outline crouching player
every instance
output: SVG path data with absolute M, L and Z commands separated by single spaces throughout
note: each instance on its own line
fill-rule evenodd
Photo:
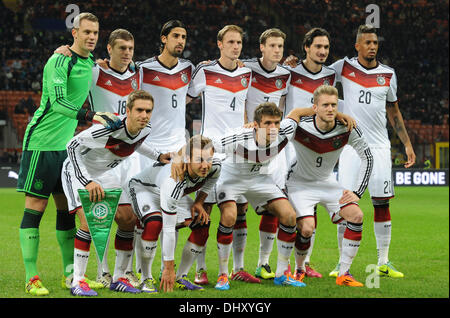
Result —
M 336 120 L 338 100 L 338 92 L 336 88 L 326 85 L 321 85 L 315 91 L 313 97 L 314 104 L 312 107 L 315 112 L 314 116 L 302 118 L 296 131 L 294 145 L 297 163 L 291 169 L 287 182 L 288 197 L 297 212 L 297 226 L 298 232 L 295 244 L 295 253 L 299 276 L 304 276 L 305 260 L 310 244 L 311 237 L 315 227 L 314 220 L 314 206 L 319 203 L 327 209 L 334 224 L 346 220 L 347 224 L 342 245 L 342 251 L 340 259 L 340 270 L 336 281 L 337 285 L 356 286 L 364 286 L 350 275 L 349 270 L 353 260 L 357 253 L 361 241 L 363 225 L 363 213 L 357 203 L 367 187 L 373 164 L 372 154 L 359 128 L 349 131 L 340 121 Z M 333 173 L 334 169 L 345 144 L 352 146 L 358 153 L 362 163 L 359 172 L 359 179 L 355 189 L 345 189 L 340 186 Z
M 255 128 L 244 128 L 240 131 L 215 141 L 214 146 L 217 152 L 227 153 L 227 158 L 223 163 L 222 174 L 216 186 L 218 204 L 221 215 L 217 236 L 217 240 L 219 260 L 219 276 L 215 289 L 226 290 L 230 288 L 228 277 L 228 262 L 231 250 L 233 238 L 233 229 L 237 216 L 237 209 L 236 200 L 241 194 L 246 197 L 257 212 L 261 209 L 267 211 L 279 219 L 277 242 L 278 254 L 275 284 L 301 287 L 306 285 L 302 282 L 294 279 L 288 270 L 288 261 L 294 246 L 296 229 L 295 218 L 295 212 L 283 192 L 274 182 L 271 175 L 266 172 L 269 164 L 293 137 L 297 126 L 297 122 L 301 116 L 310 115 L 312 110 L 296 108 L 290 115 L 297 120 L 287 119 L 281 120 L 282 114 L 275 103 L 266 102 L 259 105 L 254 112 Z
M 71 290 L 72 295 L 89 296 L 97 296 L 96 292 L 87 285 L 84 278 L 88 261 L 91 237 L 85 216 L 78 193 L 77 189 L 85 189 L 89 191 L 90 200 L 94 202 L 102 200 L 105 195 L 103 188 L 120 188 L 123 180 L 112 170 L 135 151 L 154 159 L 166 163 L 170 162 L 170 154 L 161 154 L 142 144 L 150 132 L 149 122 L 153 108 L 153 97 L 145 91 L 138 90 L 131 93 L 127 101 L 126 116 L 118 129 L 112 131 L 106 129 L 99 125 L 94 125 L 71 139 L 67 145 L 68 158 L 64 162 L 62 172 L 63 189 L 69 203 L 69 212 L 76 212 L 80 220 L 80 227 L 76 233 L 74 247 L 74 272 Z M 136 293 L 141 291 L 133 287 L 124 276 L 128 261 L 132 254 L 135 218 L 126 195 L 123 191 L 119 201 L 120 209 L 115 218 L 118 228 L 115 244 L 116 250 L 116 258 L 114 274 L 110 289 L 115 291 Z
M 221 168 L 221 161 L 213 157 L 214 149 L 211 140 L 200 135 L 194 135 L 180 153 L 186 152 L 186 163 L 180 163 L 186 171 L 180 179 L 171 177 L 171 165 L 163 165 L 155 164 L 146 168 L 128 182 L 128 193 L 132 203 L 133 209 L 143 226 L 141 260 L 141 283 L 150 286 L 155 283 L 152 277 L 151 267 L 155 254 L 159 235 L 162 230 L 162 251 L 164 266 L 161 278 L 160 286 L 165 292 L 169 292 L 176 288 L 187 290 L 203 290 L 201 286 L 191 283 L 187 277 L 187 273 L 198 255 L 202 253 L 208 237 L 209 223 L 209 217 L 203 207 L 204 200 L 213 188 L 220 174 Z M 185 245 L 177 273 L 174 268 L 174 256 L 177 238 L 177 229 L 187 225 L 194 229 Z M 194 202 L 188 195 L 197 191 L 197 196 Z M 152 286 L 155 292 L 156 288 Z

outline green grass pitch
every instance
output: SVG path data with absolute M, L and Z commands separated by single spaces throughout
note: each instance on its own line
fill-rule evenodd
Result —
M 311 263 L 324 277 L 320 279 L 314 278 L 305 278 L 306 288 L 291 288 L 274 286 L 273 281 L 264 281 L 260 284 L 250 284 L 232 281 L 230 291 L 218 291 L 214 289 L 218 268 L 218 261 L 216 245 L 216 234 L 219 212 L 216 207 L 213 211 L 207 251 L 208 276 L 211 284 L 202 292 L 177 291 L 170 293 L 127 295 L 107 290 L 98 290 L 100 298 L 222 298 L 230 299 L 247 298 L 443 298 L 449 298 L 449 187 L 396 187 L 396 199 L 391 200 L 392 236 L 390 251 L 390 259 L 406 277 L 402 279 L 380 278 L 378 282 L 371 275 L 371 264 L 376 264 L 376 247 L 373 229 L 373 210 L 367 193 L 359 203 L 365 215 L 362 243 L 351 269 L 353 276 L 366 285 L 361 288 L 338 287 L 333 279 L 328 277 L 329 271 L 333 269 L 338 259 L 336 236 L 336 226 L 331 223 L 324 209 L 319 207 L 316 237 Z M 13 189 L 0 189 L 0 201 L 2 205 L 0 216 L 0 240 L 1 244 L 0 281 L 0 298 L 32 298 L 24 292 L 25 276 L 20 248 L 18 231 L 23 213 L 24 196 Z M 48 298 L 73 298 L 69 291 L 61 288 L 61 260 L 55 232 L 55 208 L 51 199 L 41 223 L 40 232 L 41 237 L 38 264 L 41 279 L 50 291 Z M 258 258 L 259 239 L 258 230 L 260 217 L 250 208 L 247 215 L 248 237 L 245 258 L 246 269 L 253 274 Z M 91 255 L 87 272 L 88 277 L 95 278 L 97 267 L 95 254 L 95 248 L 91 244 Z M 181 229 L 175 261 L 179 261 L 183 244 L 189 234 L 189 229 Z M 153 266 L 153 275 L 158 278 L 160 266 L 160 248 L 157 253 Z M 108 259 L 112 271 L 114 267 L 114 244 L 110 244 Z M 276 244 L 270 262 L 272 269 L 276 268 Z M 193 279 L 195 264 L 189 275 Z M 232 255 L 230 261 L 230 272 L 232 268 Z M 113 236 L 115 232 L 115 225 L 112 231 Z M 295 263 L 292 255 L 291 262 Z

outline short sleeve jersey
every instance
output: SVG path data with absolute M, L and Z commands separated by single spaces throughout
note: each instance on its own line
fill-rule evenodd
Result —
M 248 121 L 250 122 L 254 121 L 254 112 L 258 105 L 265 102 L 272 102 L 279 106 L 281 97 L 287 94 L 290 81 L 290 72 L 285 67 L 278 65 L 274 70 L 270 71 L 266 70 L 261 63 L 259 58 L 255 58 L 248 60 L 243 60 L 245 66 L 252 70 L 252 80 L 250 88 L 248 90 L 246 108 Z
M 313 94 L 316 88 L 322 85 L 330 85 L 335 86 L 336 81 L 335 78 L 335 71 L 327 66 L 323 66 L 319 72 L 315 73 L 310 72 L 301 61 L 295 68 L 287 67 L 291 73 L 291 80 L 286 99 L 285 115 L 286 115 L 295 108 L 300 107 L 311 107 L 313 103 Z
M 122 119 L 126 114 L 126 104 L 128 96 L 130 93 L 140 88 L 139 68 L 136 70 L 132 70 L 128 67 L 122 74 L 110 68 L 104 68 L 97 65 L 93 68 L 92 83 L 89 94 L 89 102 L 93 111 L 117 113 Z
M 356 57 L 350 59 L 346 57 L 330 65 L 336 70 L 337 76 L 337 80 L 342 82 L 344 102 L 343 112 L 355 118 L 359 126 L 364 133 L 370 146 L 374 146 L 390 148 L 390 143 L 387 130 L 386 102 L 397 102 L 397 80 L 395 72 L 393 69 L 378 62 L 376 67 L 368 69 L 361 65 Z
M 201 94 L 202 102 L 202 121 L 201 134 L 207 137 L 212 138 L 222 135 L 231 129 L 242 127 L 244 124 L 245 102 L 247 97 L 247 92 L 251 83 L 251 70 L 246 67 L 237 67 L 233 70 L 229 70 L 223 67 L 217 59 L 207 64 L 202 64 L 198 65 L 195 71 L 189 88 L 188 95 L 194 98 Z
M 169 68 L 162 64 L 157 57 L 153 57 L 142 62 L 137 63 L 141 70 L 141 88 L 151 94 L 154 99 L 154 107 L 151 119 L 152 128 L 151 137 L 148 141 L 151 145 L 163 151 L 175 151 L 185 144 L 186 108 L 186 96 L 194 68 L 193 64 L 188 60 L 179 58 L 177 64 L 171 68 Z

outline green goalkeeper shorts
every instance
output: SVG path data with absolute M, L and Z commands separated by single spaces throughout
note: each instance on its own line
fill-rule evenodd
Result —
M 63 193 L 63 190 L 61 180 L 61 172 L 64 160 L 67 158 L 67 154 L 66 150 L 60 151 L 48 151 L 31 150 L 27 151 L 23 151 L 20 167 L 17 185 L 17 191 L 39 197 L 48 199 L 52 193 Z

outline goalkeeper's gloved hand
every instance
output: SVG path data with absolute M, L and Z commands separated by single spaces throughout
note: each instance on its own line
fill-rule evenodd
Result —
M 106 128 L 112 130 L 114 130 L 120 128 L 122 121 L 119 117 L 112 113 L 108 112 L 96 112 L 83 108 L 78 112 L 77 117 L 78 120 L 83 120 L 100 123 Z
M 105 127 L 111 130 L 113 130 L 117 129 L 121 126 L 122 122 L 122 120 L 114 114 L 109 112 L 95 112 L 94 116 L 93 117 L 93 122 L 98 122 L 102 124 Z

